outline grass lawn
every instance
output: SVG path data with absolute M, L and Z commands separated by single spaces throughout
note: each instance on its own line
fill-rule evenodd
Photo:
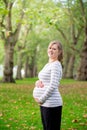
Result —
M 34 82 L 36 81 L 36 77 L 31 79 L 18 80 L 17 79 L 16 84 L 0 84 L 0 130 L 42 130 L 42 126 L 40 118 L 39 106 L 35 102 L 32 96 L 32 92 L 34 87 Z M 75 81 L 76 80 L 66 79 L 68 80 L 64 79 L 61 81 L 61 85 L 60 90 L 63 100 L 63 106 L 62 123 L 62 127 L 61 125 L 62 130 L 87 130 L 87 82 Z

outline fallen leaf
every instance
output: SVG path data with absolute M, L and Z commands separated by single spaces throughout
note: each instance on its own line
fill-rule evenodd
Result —
M 72 123 L 77 123 L 78 121 L 79 120 L 76 119 L 72 120 Z
M 4 116 L 2 115 L 4 114 L 0 113 L 0 117 Z
M 68 130 L 77 130 L 77 128 L 68 128 Z
M 31 126 L 30 129 L 31 130 L 35 130 L 37 128 L 35 126 Z
M 84 126 L 86 124 L 84 123 L 79 123 L 79 125 Z
M 35 112 L 32 112 L 32 115 L 35 115 Z
M 84 114 L 83 117 L 86 118 L 87 118 L 87 114 Z
M 10 127 L 9 123 L 8 125 L 7 123 L 6 127 Z

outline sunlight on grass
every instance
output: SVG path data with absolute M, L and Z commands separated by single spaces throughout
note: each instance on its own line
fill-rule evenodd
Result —
M 31 79 L 25 79 L 16 81 L 16 84 L 0 84 L 0 130 L 42 130 L 42 126 L 40 118 L 39 106 L 35 102 L 32 96 L 32 92 L 34 87 L 34 84 L 37 79 L 38 78 L 33 78 Z M 64 105 L 63 105 L 62 124 L 62 130 L 87 130 L 87 82 L 82 82 L 70 80 L 63 79 L 61 83 L 60 91 L 63 98 Z

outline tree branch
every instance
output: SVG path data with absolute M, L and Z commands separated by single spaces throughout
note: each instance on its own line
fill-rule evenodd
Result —
M 11 16 L 12 7 L 13 3 L 8 3 L 7 10 L 8 10 L 8 14 L 6 18 L 7 22 L 7 24 L 6 28 L 8 31 L 12 31 L 12 27 Z
M 14 36 L 14 43 L 15 45 L 18 39 L 19 35 L 19 33 L 21 28 L 22 22 L 22 20 L 24 16 L 24 12 L 22 10 L 21 14 L 20 23 L 18 24 L 16 29 L 13 34 Z
M 5 6 L 7 9 L 8 4 L 7 0 L 3 0 L 4 4 L 5 2 Z
M 76 53 L 80 53 L 80 51 L 73 46 L 70 46 L 70 47 L 72 50 L 78 52 Z
M 84 5 L 82 0 L 79 0 L 80 2 L 82 14 L 84 16 L 85 13 L 84 9 Z
M 68 40 L 66 36 L 62 30 L 58 28 L 57 29 L 61 34 L 67 43 L 69 44 Z
M 85 15 L 86 13 L 84 8 L 84 4 L 82 0 L 79 0 L 80 2 L 81 9 L 83 17 L 84 22 L 87 27 L 87 19 Z
M 2 30 L 1 32 L 1 38 L 6 40 L 5 35 L 5 34 Z
M 78 31 L 77 38 L 77 42 L 82 32 L 83 28 L 82 26 Z
M 0 22 L 0 26 L 4 28 L 5 28 L 5 25 L 3 23 L 5 16 L 4 14 L 2 17 L 2 20 Z

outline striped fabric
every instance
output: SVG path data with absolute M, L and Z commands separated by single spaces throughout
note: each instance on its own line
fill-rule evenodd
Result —
M 58 89 L 60 82 L 60 81 L 62 77 L 62 67 L 60 62 L 58 61 L 53 61 L 55 62 L 48 63 L 45 65 L 43 69 L 39 72 L 38 76 L 39 80 L 41 80 L 43 82 L 44 86 L 45 87 L 41 88 L 37 86 L 36 85 L 33 91 L 33 96 L 35 99 L 35 97 L 39 99 L 42 104 L 43 102 L 42 106 L 47 107 L 53 107 L 62 106 L 63 103 L 62 100 L 60 93 Z

